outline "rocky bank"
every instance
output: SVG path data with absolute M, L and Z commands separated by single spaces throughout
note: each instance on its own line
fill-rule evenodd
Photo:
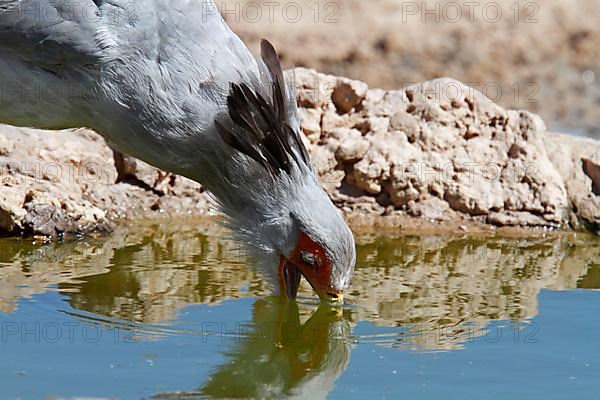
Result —
M 369 88 L 366 83 L 319 73 L 313 70 L 299 68 L 288 72 L 297 85 L 303 132 L 316 169 L 326 190 L 353 226 L 386 226 L 393 229 L 420 226 L 452 226 L 461 228 L 510 226 L 587 229 L 597 231 L 600 226 L 600 141 L 548 133 L 543 119 L 529 112 L 504 109 L 474 89 L 448 78 L 434 80 L 393 91 Z M 0 131 L 0 233 L 14 235 L 27 234 L 53 236 L 107 230 L 118 220 L 166 215 L 215 215 L 208 198 L 200 185 L 185 178 L 162 172 L 140 161 L 127 160 L 129 175 L 118 182 L 113 153 L 101 137 L 87 130 L 50 132 L 1 126 Z

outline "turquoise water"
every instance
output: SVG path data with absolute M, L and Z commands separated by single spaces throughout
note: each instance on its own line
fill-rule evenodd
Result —
M 12 239 L 0 240 L 0 386 L 2 399 L 91 398 L 130 399 L 144 398 L 181 399 L 220 397 L 274 398 L 278 397 L 363 399 L 368 398 L 438 399 L 443 398 L 600 399 L 600 290 L 600 257 L 597 239 L 572 235 L 529 239 L 445 237 L 390 237 L 358 236 L 358 266 L 354 285 L 343 308 L 319 305 L 306 287 L 297 303 L 282 303 L 270 297 L 259 276 L 247 269 L 245 260 L 232 244 L 195 226 L 167 221 L 123 229 L 108 237 L 64 243 L 41 244 Z

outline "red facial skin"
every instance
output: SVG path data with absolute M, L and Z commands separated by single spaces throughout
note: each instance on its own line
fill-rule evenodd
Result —
M 322 246 L 315 242 L 305 233 L 301 232 L 299 236 L 297 245 L 287 261 L 288 264 L 293 264 L 307 280 L 320 297 L 324 300 L 336 301 L 340 299 L 342 295 L 340 291 L 333 289 L 330 285 L 331 265 Z M 284 275 L 285 271 L 286 260 L 281 256 L 279 268 L 279 283 L 282 295 L 286 296 L 290 292 L 287 287 L 287 283 Z M 302 260 L 301 253 L 304 252 L 313 255 L 316 262 L 314 266 L 306 263 Z

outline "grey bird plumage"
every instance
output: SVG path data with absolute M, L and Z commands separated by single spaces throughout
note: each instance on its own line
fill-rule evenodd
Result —
M 330 270 L 327 284 L 333 291 L 347 289 L 352 278 L 355 256 L 353 236 L 338 211 L 319 186 L 299 134 L 299 122 L 293 86 L 285 81 L 275 52 L 267 41 L 262 44 L 262 58 L 256 59 L 226 24 L 212 1 L 156 0 L 124 1 L 0 0 L 0 122 L 14 125 L 51 129 L 87 127 L 96 130 L 123 151 L 162 169 L 186 176 L 203 184 L 214 196 L 238 237 L 258 252 L 263 270 L 277 287 L 277 260 L 291 257 L 304 234 L 324 249 Z

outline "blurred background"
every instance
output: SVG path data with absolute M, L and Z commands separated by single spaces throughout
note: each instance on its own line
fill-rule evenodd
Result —
M 461 80 L 503 106 L 536 112 L 544 118 L 550 130 L 600 138 L 600 0 L 498 0 L 494 1 L 444 0 L 409 1 L 399 0 L 296 0 L 290 1 L 214 0 L 232 28 L 240 35 L 253 51 L 257 51 L 259 40 L 264 37 L 272 41 L 280 52 L 286 67 L 301 66 L 314 68 L 322 72 L 346 76 L 367 82 L 373 88 L 400 89 L 414 83 L 445 76 Z

